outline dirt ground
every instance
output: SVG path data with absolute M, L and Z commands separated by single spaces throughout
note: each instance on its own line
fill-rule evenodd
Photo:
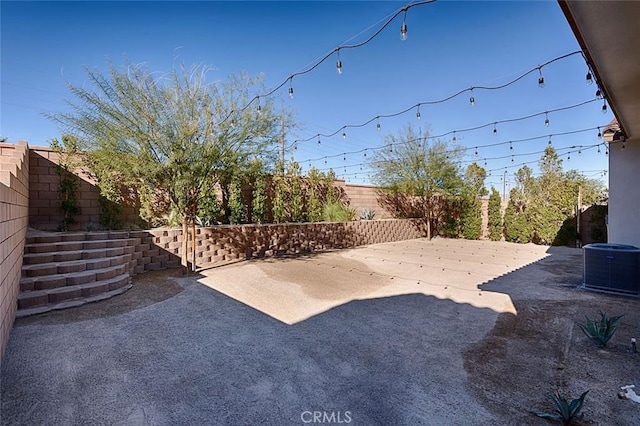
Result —
M 640 404 L 617 397 L 621 386 L 640 383 L 640 354 L 630 352 L 631 337 L 638 337 L 640 321 L 639 299 L 589 293 L 580 290 L 582 259 L 578 250 L 570 263 L 544 259 L 539 262 L 543 269 L 553 274 L 554 279 L 537 283 L 538 287 L 554 292 L 552 299 L 529 298 L 527 294 L 511 295 L 518 315 L 501 314 L 491 332 L 483 339 L 470 347 L 464 355 L 465 365 L 473 392 L 493 414 L 499 417 L 512 419 L 511 424 L 545 424 L 544 420 L 537 421 L 528 411 L 553 411 L 552 404 L 543 396 L 557 389 L 574 399 L 589 389 L 582 412 L 584 416 L 574 424 L 589 425 L 640 425 Z M 586 315 L 595 319 L 600 310 L 612 315 L 625 314 L 614 336 L 606 349 L 600 349 L 585 336 L 576 323 L 584 323 Z
M 617 397 L 621 386 L 633 384 L 640 386 L 640 354 L 630 352 L 631 337 L 640 338 L 640 299 L 586 292 L 580 289 L 582 266 L 581 250 L 551 247 L 550 252 L 559 252 L 562 256 L 550 256 L 523 268 L 480 285 L 480 290 L 506 294 L 511 298 L 517 314 L 501 313 L 492 329 L 463 352 L 464 365 L 468 378 L 469 392 L 502 424 L 548 424 L 530 411 L 552 411 L 551 403 L 544 396 L 557 389 L 574 399 L 588 389 L 582 417 L 575 425 L 640 425 L 640 404 Z M 175 279 L 182 273 L 178 270 L 145 273 L 134 278 L 134 287 L 125 294 L 109 300 L 65 311 L 57 311 L 20 320 L 20 325 L 41 324 L 63 324 L 123 314 L 171 298 L 184 290 Z M 625 314 L 616 334 L 605 349 L 598 348 L 582 333 L 576 323 L 584 323 L 585 315 L 595 318 L 600 310 L 612 315 Z M 469 424 L 476 424 L 469 418 Z

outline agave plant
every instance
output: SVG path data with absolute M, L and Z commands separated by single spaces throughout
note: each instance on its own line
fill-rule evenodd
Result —
M 564 425 L 568 425 L 577 418 L 583 406 L 585 398 L 589 391 L 587 389 L 579 398 L 569 401 L 564 395 L 557 391 L 552 394 L 547 395 L 547 397 L 552 403 L 555 409 L 555 413 L 539 412 L 534 412 L 535 415 L 542 418 L 553 420 L 558 420 L 562 421 Z
M 362 220 L 373 220 L 375 216 L 375 210 L 371 209 L 363 209 L 360 215 Z
M 591 319 L 585 316 L 586 320 L 586 324 L 578 324 L 581 330 L 591 339 L 601 347 L 605 347 L 610 339 L 612 338 L 617 328 L 616 324 L 625 314 L 621 315 L 609 317 L 604 312 L 600 311 L 600 319 Z

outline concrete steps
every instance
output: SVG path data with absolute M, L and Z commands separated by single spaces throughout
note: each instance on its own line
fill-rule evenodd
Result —
M 112 297 L 131 288 L 131 277 L 141 270 L 139 263 L 142 253 L 135 251 L 141 244 L 140 233 L 118 232 L 97 232 L 93 233 L 60 233 L 32 236 L 28 237 L 25 245 L 17 315 L 19 317 L 72 307 Z

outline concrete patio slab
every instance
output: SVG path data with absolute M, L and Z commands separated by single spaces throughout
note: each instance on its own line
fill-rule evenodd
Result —
M 317 419 L 361 425 L 495 424 L 496 420 L 470 393 L 462 356 L 463 351 L 491 330 L 500 312 L 516 312 L 507 295 L 478 289 L 480 284 L 545 257 L 546 247 L 436 239 L 398 242 L 291 259 L 256 260 L 204 271 L 198 277 L 177 279 L 183 291 L 165 301 L 114 316 L 57 324 L 17 320 L 1 367 L 1 424 L 173 425 L 177 424 L 282 425 L 310 425 Z

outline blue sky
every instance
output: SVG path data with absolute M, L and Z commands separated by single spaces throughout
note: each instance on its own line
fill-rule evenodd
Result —
M 593 148 L 578 154 L 579 146 L 598 145 L 597 129 L 565 136 L 558 134 L 606 125 L 613 115 L 601 113 L 602 100 L 548 115 L 549 127 L 544 126 L 545 116 L 496 125 L 497 134 L 493 135 L 493 123 L 569 106 L 594 99 L 597 86 L 584 83 L 588 69 L 581 55 L 573 55 L 542 68 L 546 87 L 538 88 L 538 71 L 507 87 L 496 91 L 474 90 L 475 106 L 470 107 L 468 91 L 444 103 L 420 107 L 421 121 L 416 120 L 416 109 L 398 117 L 380 120 L 381 130 L 376 130 L 376 121 L 362 128 L 346 130 L 347 137 L 323 138 L 319 146 L 314 134 L 335 132 L 345 125 L 362 123 L 376 116 L 398 112 L 418 103 L 441 99 L 472 86 L 497 86 L 557 57 L 580 49 L 556 1 L 511 2 L 442 0 L 412 8 L 407 12 L 408 40 L 400 41 L 401 14 L 371 42 L 361 48 L 341 51 L 343 74 L 337 75 L 335 55 L 311 72 L 293 79 L 294 99 L 287 97 L 288 84 L 273 95 L 278 103 L 293 111 L 300 128 L 286 135 L 288 147 L 297 140 L 315 137 L 288 151 L 307 170 L 310 164 L 322 169 L 332 167 L 349 182 L 366 183 L 368 167 L 362 154 L 347 153 L 383 146 L 383 137 L 411 123 L 415 128 L 429 126 L 432 135 L 448 134 L 441 139 L 451 141 L 452 131 L 489 124 L 486 128 L 470 132 L 456 132 L 456 142 L 469 148 L 467 161 L 475 160 L 492 172 L 487 181 L 502 190 L 501 177 L 507 166 L 508 184 L 519 163 L 529 163 L 535 170 L 540 154 L 527 155 L 544 149 L 550 139 L 563 156 L 565 169 L 577 169 L 594 178 L 607 168 L 607 157 Z M 152 70 L 169 71 L 175 60 L 214 66 L 208 77 L 213 81 L 244 71 L 252 75 L 264 73 L 265 88 L 270 89 L 339 45 L 362 42 L 405 2 L 344 2 L 19 2 L 1 1 L 1 54 L 0 133 L 11 141 L 26 140 L 32 145 L 44 145 L 61 134 L 56 124 L 44 117 L 43 112 L 65 111 L 69 94 L 64 83 L 83 84 L 83 66 L 104 68 L 108 58 L 121 65 L 124 54 L 134 63 L 146 62 Z M 507 143 L 530 137 L 531 141 Z

